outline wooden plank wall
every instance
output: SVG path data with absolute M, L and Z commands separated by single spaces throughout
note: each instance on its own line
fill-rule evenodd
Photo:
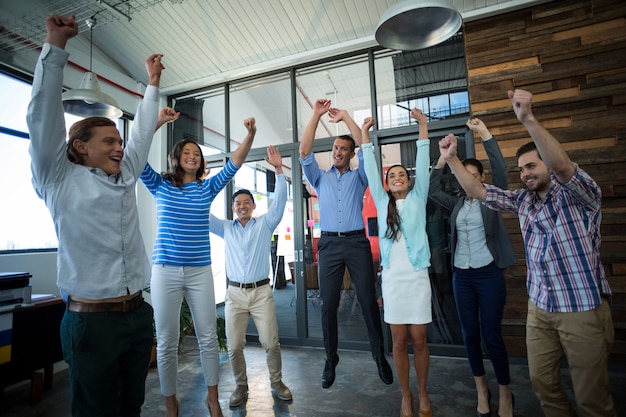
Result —
M 534 93 L 534 113 L 563 145 L 571 157 L 599 183 L 603 193 L 601 258 L 613 291 L 613 315 L 615 330 L 615 342 L 610 361 L 614 363 L 626 364 L 626 2 L 618 0 L 557 1 L 472 22 L 466 22 L 464 26 L 471 108 L 474 116 L 482 119 L 497 138 L 507 160 L 510 189 L 521 187 L 514 154 L 518 147 L 530 140 L 529 134 L 516 119 L 506 94 L 509 89 L 522 88 Z M 518 264 L 506 270 L 508 293 L 503 332 L 511 356 L 526 357 L 525 322 L 527 308 L 527 296 L 525 284 L 526 270 L 524 250 L 517 217 L 507 215 L 505 219 L 519 258 Z M 478 159 L 487 161 L 478 137 L 476 147 Z

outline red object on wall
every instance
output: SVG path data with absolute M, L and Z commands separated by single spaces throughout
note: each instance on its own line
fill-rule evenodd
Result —
M 378 234 L 377 230 L 370 231 L 368 219 L 371 218 L 377 219 L 377 212 L 374 201 L 370 193 L 370 188 L 368 187 L 365 192 L 364 197 L 362 214 L 366 230 L 366 234 L 370 242 L 372 255 L 374 262 L 380 262 L 380 251 Z

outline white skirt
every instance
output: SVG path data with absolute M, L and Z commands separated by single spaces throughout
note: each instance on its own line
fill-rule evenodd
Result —
M 390 253 L 389 268 L 384 268 L 382 272 L 382 291 L 384 314 L 384 321 L 389 324 L 427 324 L 432 322 L 432 305 L 430 280 L 427 268 L 416 271 L 409 262 L 408 255 L 404 238 L 401 236 L 399 240 L 393 242 Z

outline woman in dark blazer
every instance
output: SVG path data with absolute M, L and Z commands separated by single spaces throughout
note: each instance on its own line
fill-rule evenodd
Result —
M 491 394 L 486 381 L 481 344 L 481 332 L 494 369 L 499 386 L 499 397 L 498 416 L 511 417 L 513 410 L 513 400 L 510 388 L 510 377 L 507 351 L 501 333 L 501 324 L 506 297 L 506 289 L 503 269 L 515 263 L 516 259 L 511 242 L 506 232 L 500 213 L 489 209 L 476 200 L 463 196 L 454 196 L 442 191 L 440 184 L 445 162 L 441 157 L 431 172 L 429 198 L 451 211 L 451 248 L 453 272 L 453 288 L 467 356 L 473 373 L 477 390 L 477 417 L 491 416 L 490 401 Z M 471 130 L 480 134 L 491 165 L 494 185 L 504 189 L 508 188 L 506 164 L 495 139 L 481 120 L 473 118 L 466 123 Z M 477 178 L 484 182 L 483 166 L 477 159 L 466 159 L 463 165 Z

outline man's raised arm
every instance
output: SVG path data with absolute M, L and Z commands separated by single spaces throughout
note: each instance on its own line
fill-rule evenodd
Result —
M 526 90 L 516 89 L 515 91 L 509 90 L 507 94 L 512 103 L 514 111 L 518 119 L 528 131 L 534 142 L 541 158 L 555 175 L 557 179 L 560 183 L 568 183 L 575 171 L 574 165 L 558 140 L 544 128 L 540 122 L 535 117 L 532 111 L 532 94 Z
M 313 113 L 306 127 L 300 143 L 299 152 L 300 158 L 304 158 L 310 154 L 312 149 L 317 127 L 322 115 L 326 113 L 329 109 L 332 101 L 325 99 L 318 99 L 314 104 L 313 109 Z

